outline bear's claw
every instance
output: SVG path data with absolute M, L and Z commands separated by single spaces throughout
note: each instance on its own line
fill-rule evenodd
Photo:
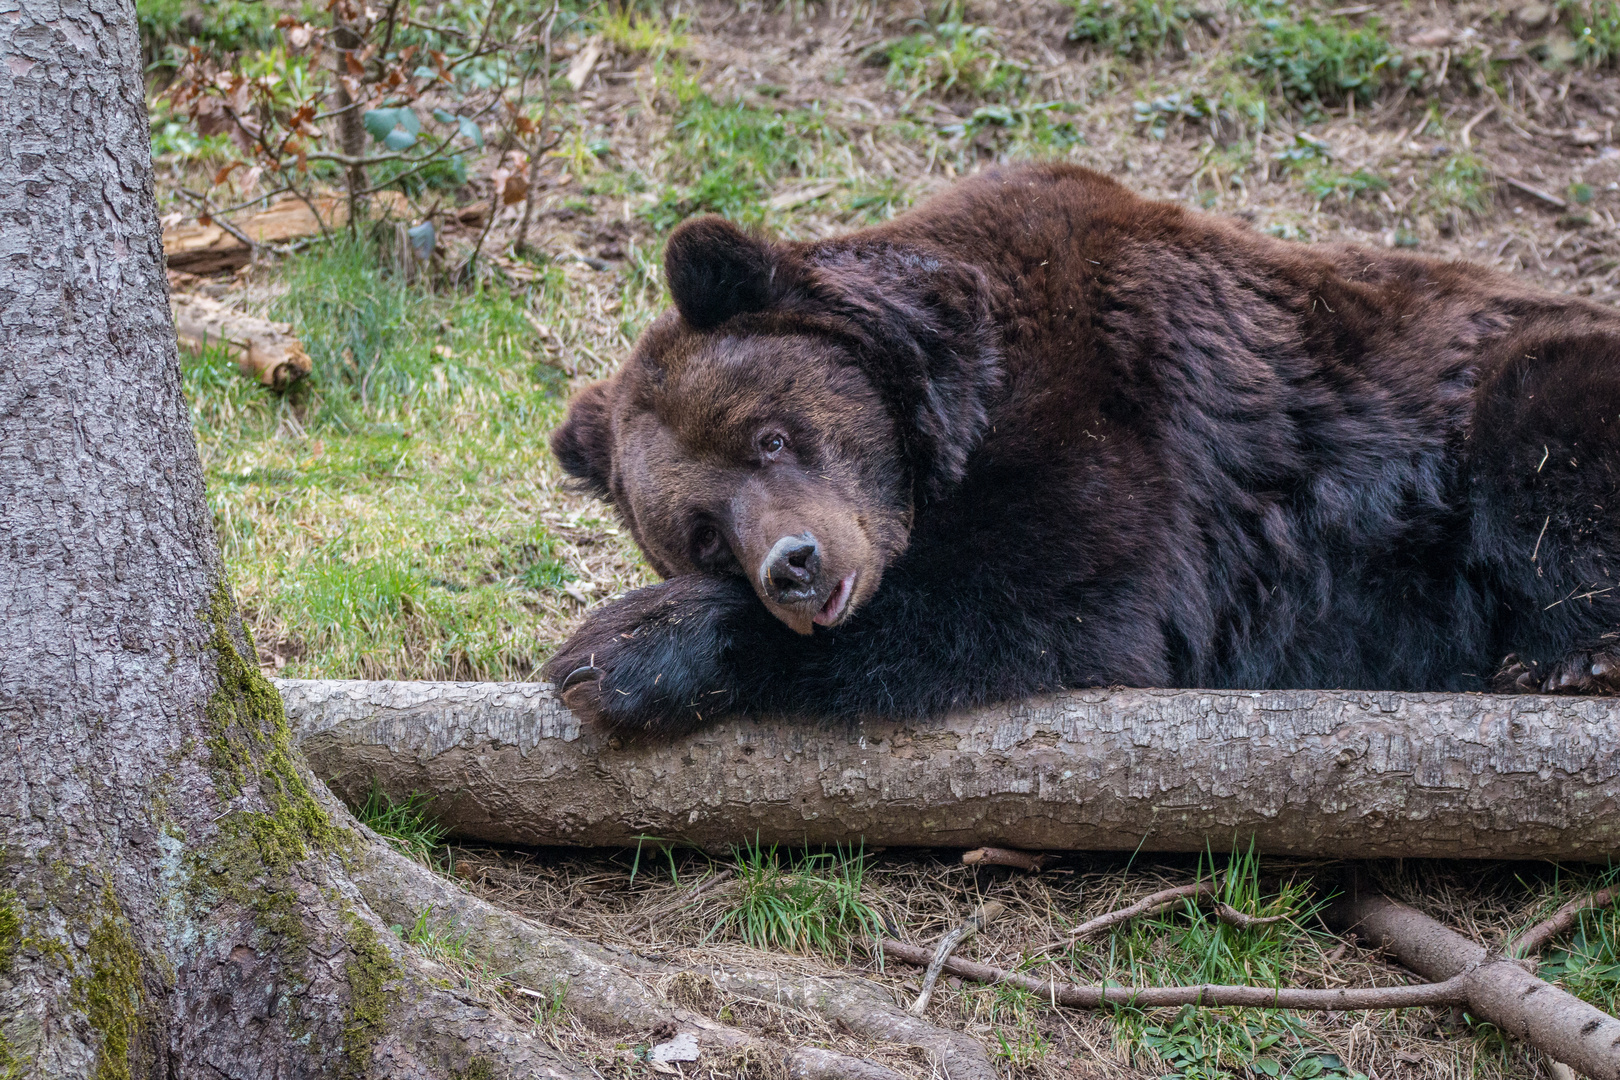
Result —
M 567 691 L 572 687 L 582 682 L 594 679 L 599 680 L 605 673 L 599 668 L 588 664 L 576 668 L 564 678 L 557 688 L 557 692 L 561 694 Z

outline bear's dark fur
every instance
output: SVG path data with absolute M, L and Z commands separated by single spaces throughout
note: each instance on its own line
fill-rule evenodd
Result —
M 654 322 L 615 377 L 585 389 L 552 443 L 565 468 L 614 504 L 665 581 L 597 608 L 547 667 L 572 708 L 622 727 L 676 727 L 727 712 L 929 714 L 961 705 L 1090 685 L 1474 690 L 1496 688 L 1604 692 L 1620 687 L 1620 596 L 1610 563 L 1620 540 L 1620 316 L 1591 302 L 1536 291 L 1483 268 L 1347 246 L 1286 244 L 1224 219 L 1141 199 L 1106 177 L 1079 168 L 1050 166 L 988 171 L 883 226 L 815 243 L 768 243 L 712 218 L 687 223 L 672 236 L 665 259 L 676 309 Z

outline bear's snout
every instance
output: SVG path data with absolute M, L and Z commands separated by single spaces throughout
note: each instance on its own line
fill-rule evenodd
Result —
M 817 595 L 821 558 L 821 547 L 815 536 L 808 531 L 797 535 L 782 537 L 775 542 L 760 568 L 760 580 L 767 594 L 778 603 L 800 603 L 814 599 Z

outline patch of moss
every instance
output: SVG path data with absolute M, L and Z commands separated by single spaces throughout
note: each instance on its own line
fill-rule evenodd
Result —
M 21 908 L 18 899 L 18 895 L 13 888 L 0 892 L 0 974 L 8 972 L 22 938 Z
M 93 1080 L 132 1080 L 131 1051 L 137 1047 L 145 1002 L 144 988 L 141 977 L 141 955 L 109 885 L 103 888 L 103 913 L 91 932 L 85 954 L 90 971 L 72 980 L 75 1003 L 84 1010 L 91 1028 L 101 1036 L 102 1045 Z
M 489 1058 L 482 1056 L 476 1056 L 470 1060 L 465 1070 L 457 1070 L 452 1073 L 453 1080 L 494 1080 L 496 1073 L 493 1063 Z
M 253 776 L 269 809 L 266 813 L 238 811 L 227 816 L 223 830 L 228 838 L 250 842 L 264 868 L 281 873 L 308 855 L 310 849 L 335 850 L 347 847 L 350 837 L 322 810 L 296 766 L 292 736 L 279 693 L 237 647 L 230 628 L 237 622 L 235 606 L 223 581 L 215 588 L 206 617 L 213 630 L 210 645 L 216 652 L 218 687 L 204 708 L 215 783 L 226 798 L 239 794 Z
M 345 962 L 345 974 L 351 988 L 343 1032 L 344 1077 L 362 1078 L 367 1075 L 373 1050 L 387 1026 L 388 997 L 384 986 L 399 975 L 398 969 L 389 953 L 370 926 L 350 910 L 344 915 L 348 930 L 346 937 L 352 956 Z

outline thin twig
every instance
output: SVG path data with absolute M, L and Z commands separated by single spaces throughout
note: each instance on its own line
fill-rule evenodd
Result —
M 209 201 L 206 196 L 182 187 L 178 189 L 180 194 L 197 204 L 203 213 L 230 235 L 248 247 L 250 261 L 256 261 L 259 245 L 235 226 L 212 210 Z
M 1568 209 L 1568 203 L 1563 199 L 1510 176 L 1503 175 L 1499 178 L 1509 186 L 1524 193 L 1544 201 L 1560 209 Z
M 1220 921 L 1241 930 L 1251 930 L 1256 928 L 1275 924 L 1287 918 L 1282 914 L 1266 917 L 1249 916 L 1226 903 L 1218 900 L 1214 906 L 1217 917 Z
M 1190 885 L 1182 886 L 1155 893 L 1134 904 L 1087 921 L 1071 931 L 1071 938 L 1079 938 L 1091 935 L 1124 923 L 1141 915 L 1154 913 L 1174 905 L 1184 899 L 1216 896 L 1215 882 L 1203 881 Z
M 1473 116 L 1460 130 L 1460 140 L 1465 150 L 1471 151 L 1471 133 L 1475 126 L 1485 119 L 1497 109 L 1496 103 L 1488 105 Z
M 1460 976 L 1438 983 L 1384 987 L 1317 989 L 1215 985 L 1152 987 L 1089 986 L 1041 979 L 953 957 L 944 963 L 943 971 L 980 983 L 1014 985 L 1054 1004 L 1079 1009 L 1095 1009 L 1107 1005 L 1148 1008 L 1184 1006 L 1282 1008 L 1309 1011 L 1352 1011 L 1466 1004 L 1467 976 Z M 930 950 L 885 938 L 879 944 L 885 955 L 917 967 L 930 963 Z
M 1511 957 L 1522 958 L 1533 955 L 1541 950 L 1554 938 L 1570 929 L 1584 911 L 1610 904 L 1620 895 L 1620 886 L 1610 886 L 1570 901 L 1558 909 L 1552 916 L 1533 926 L 1514 939 L 1507 952 Z
M 937 945 L 933 957 L 928 963 L 919 995 L 908 1011 L 918 1017 L 924 1016 L 942 970 L 956 948 L 963 942 L 994 921 L 1005 910 L 1005 905 L 993 900 L 982 905 L 972 914 L 943 936 Z

